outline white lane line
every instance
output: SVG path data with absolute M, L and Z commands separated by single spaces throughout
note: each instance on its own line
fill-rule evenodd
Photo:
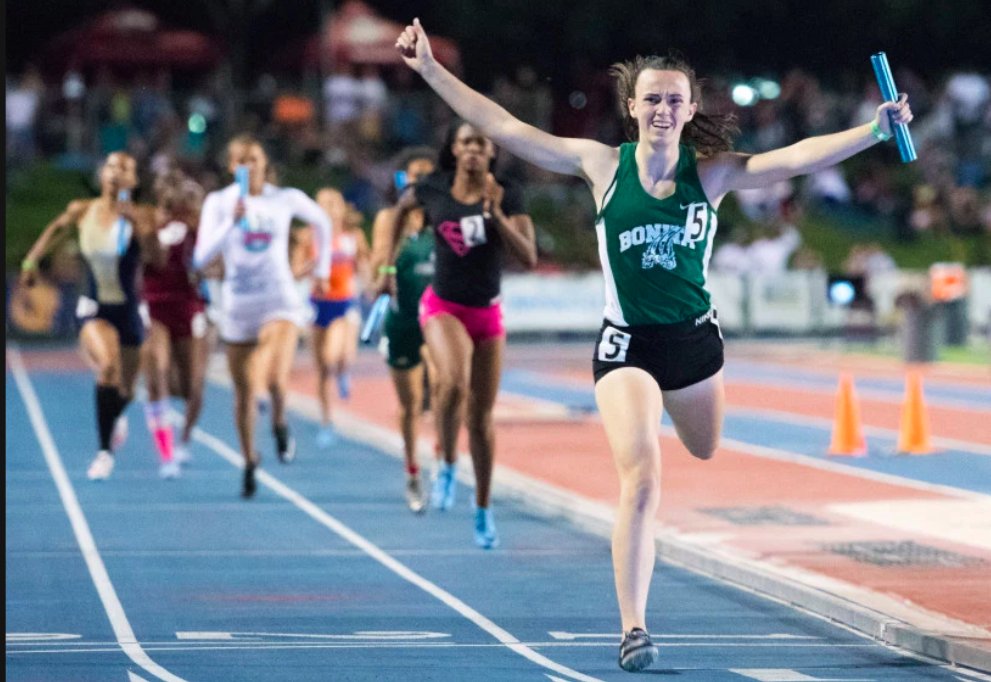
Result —
M 56 486 L 92 580 L 109 619 L 119 646 L 132 661 L 147 672 L 166 682 L 186 682 L 153 661 L 138 642 L 109 576 L 47 424 L 36 393 L 29 378 L 19 351 L 15 348 L 7 348 L 7 360 L 42 450 L 44 457 Z
M 196 644 L 188 642 L 145 644 L 148 651 L 189 652 L 209 651 L 310 650 L 339 649 L 344 650 L 387 649 L 499 649 L 510 648 L 505 644 L 497 642 L 483 643 L 365 642 L 340 643 L 324 642 L 292 642 L 280 643 L 243 641 L 238 643 L 213 642 Z M 664 648 L 678 648 L 741 649 L 764 648 L 776 651 L 781 648 L 826 650 L 847 649 L 869 650 L 877 648 L 878 644 L 867 642 L 861 644 L 811 643 L 797 643 L 793 644 L 740 642 L 732 643 L 700 642 L 675 642 L 666 644 Z M 28 649 L 8 650 L 5 655 L 104 653 L 120 652 L 118 648 L 109 644 L 101 647 L 96 645 L 74 649 L 53 647 Z M 615 641 L 605 642 L 537 642 L 522 642 L 524 646 L 554 649 L 579 649 L 600 648 L 613 649 L 616 645 Z
M 552 661 L 524 644 L 520 640 L 456 597 L 418 574 L 397 560 L 310 501 L 259 467 L 256 474 L 259 481 L 293 504 L 316 521 L 364 552 L 397 575 L 418 587 L 454 610 L 494 637 L 498 641 L 519 655 L 543 667 L 581 682 L 601 682 L 597 679 Z M 208 447 L 237 468 L 243 466 L 243 457 L 223 441 L 197 428 L 194 432 L 194 438 Z
M 873 678 L 822 678 L 806 675 L 791 669 L 729 669 L 730 672 L 761 682 L 873 682 Z
M 282 550 L 276 549 L 194 550 L 103 550 L 102 557 L 138 557 L 153 558 L 176 557 L 230 557 L 234 558 L 249 557 L 366 557 L 365 553 L 358 549 L 349 548 L 345 549 Z M 477 556 L 478 550 L 463 549 L 437 550 L 404 548 L 384 550 L 392 556 L 432 557 L 446 557 Z M 516 557 L 583 557 L 583 552 L 576 550 L 515 549 L 505 551 L 505 556 Z M 50 559 L 76 556 L 76 551 L 64 550 L 42 551 L 13 551 L 7 550 L 6 558 Z M 142 507 L 141 511 L 147 511 Z
M 821 638 L 813 636 L 788 634 L 789 633 L 775 633 L 760 635 L 740 634 L 736 635 L 732 634 L 719 635 L 715 634 L 655 634 L 650 635 L 655 640 L 680 639 L 747 640 L 820 640 Z M 574 633 L 562 631 L 549 631 L 548 633 L 554 640 L 572 641 L 579 639 L 616 639 L 619 637 L 614 633 Z

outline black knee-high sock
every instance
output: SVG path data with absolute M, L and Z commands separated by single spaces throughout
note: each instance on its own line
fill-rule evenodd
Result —
M 123 397 L 116 386 L 96 385 L 96 403 L 97 421 L 100 445 L 100 449 L 109 451 L 114 425 L 117 418 L 123 411 L 130 400 Z

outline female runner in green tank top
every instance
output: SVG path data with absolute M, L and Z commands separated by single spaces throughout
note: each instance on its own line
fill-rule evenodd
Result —
M 638 671 L 654 663 L 658 654 L 646 630 L 646 602 L 655 560 L 654 526 L 660 491 L 659 425 L 665 408 L 689 453 L 703 460 L 711 457 L 718 446 L 723 418 L 722 343 L 705 285 L 717 209 L 727 192 L 758 187 L 834 165 L 892 136 L 892 123 L 908 123 L 913 118 L 906 98 L 879 106 L 873 121 L 838 133 L 809 138 L 783 148 L 753 155 L 732 152 L 733 119 L 699 112 L 701 91 L 690 66 L 677 58 L 648 57 L 614 65 L 621 111 L 631 142 L 616 149 L 593 140 L 555 137 L 516 119 L 504 109 L 459 81 L 433 58 L 427 36 L 417 19 L 400 34 L 396 46 L 403 58 L 463 119 L 478 127 L 499 146 L 546 170 L 578 176 L 588 182 L 598 209 L 596 228 L 606 287 L 605 319 L 594 356 L 595 395 L 620 480 L 621 492 L 612 545 L 615 580 L 623 630 L 619 664 L 625 670 Z
M 395 298 L 384 322 L 384 338 L 386 359 L 400 404 L 400 427 L 404 442 L 405 465 L 407 473 L 406 500 L 411 512 L 420 513 L 425 510 L 424 486 L 416 457 L 418 426 L 423 409 L 423 392 L 433 374 L 432 367 L 418 319 L 419 299 L 433 278 L 433 232 L 427 228 L 422 208 L 410 211 L 406 216 L 394 273 L 387 266 L 394 250 L 392 229 L 397 208 L 393 206 L 379 210 L 373 224 L 371 268 L 378 276 L 376 290 L 387 290 L 386 281 L 391 273 L 395 278 Z M 406 184 L 412 184 L 433 173 L 436 163 L 436 152 L 426 147 L 407 149 L 400 153 L 397 169 L 403 172 Z

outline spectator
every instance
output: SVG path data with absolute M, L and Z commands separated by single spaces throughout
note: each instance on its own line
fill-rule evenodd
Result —
M 378 67 L 374 65 L 367 65 L 362 68 L 361 78 L 358 82 L 359 104 L 360 108 L 359 119 L 359 132 L 363 140 L 371 144 L 378 145 L 383 139 L 383 120 L 388 98 L 388 92 L 384 82 L 379 74 Z
M 713 270 L 720 273 L 735 274 L 741 275 L 750 272 L 750 259 L 749 248 L 750 236 L 745 228 L 737 226 L 730 231 L 729 236 L 715 251 L 711 263 Z
M 335 68 L 334 72 L 326 78 L 323 86 L 325 122 L 331 130 L 338 130 L 355 122 L 361 114 L 363 88 L 361 82 L 353 75 L 353 69 L 349 66 Z
M 788 222 L 781 221 L 763 230 L 765 232 L 752 242 L 747 250 L 749 268 L 750 272 L 766 274 L 786 272 L 788 261 L 801 244 L 801 237 L 796 227 Z
M 916 233 L 923 233 L 927 232 L 940 233 L 947 229 L 947 218 L 946 213 L 939 199 L 938 191 L 932 186 L 927 184 L 920 184 L 913 188 L 913 205 L 908 218 L 909 227 Z
M 989 117 L 991 113 L 991 88 L 986 77 L 976 73 L 958 73 L 947 81 L 945 94 L 951 108 L 955 146 L 958 158 L 956 180 L 960 186 L 981 187 L 987 183 L 991 169 L 990 150 L 987 140 L 991 132 Z
M 953 233 L 964 236 L 978 236 L 983 230 L 979 192 L 972 186 L 962 186 L 951 189 L 949 196 L 949 215 L 950 227 Z
M 35 155 L 36 147 L 35 127 L 44 92 L 44 85 L 35 67 L 28 67 L 20 79 L 9 81 L 6 90 L 6 111 L 7 157 L 11 165 L 32 161 Z
M 821 255 L 815 250 L 808 246 L 804 245 L 798 248 L 791 257 L 789 264 L 789 269 L 799 271 L 815 271 L 820 272 L 824 271 L 824 264 Z
M 428 113 L 433 101 L 428 94 L 414 87 L 412 72 L 405 69 L 396 72 L 396 84 L 388 101 L 389 137 L 391 146 L 403 147 L 424 144 L 429 140 Z

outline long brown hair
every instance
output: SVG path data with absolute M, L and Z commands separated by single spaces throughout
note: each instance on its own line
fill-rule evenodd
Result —
M 685 74 L 690 84 L 691 100 L 699 105 L 694 118 L 686 123 L 682 136 L 685 142 L 692 145 L 700 157 L 708 157 L 718 152 L 732 150 L 734 137 L 739 133 L 735 114 L 704 114 L 702 107 L 702 81 L 696 78 L 695 71 L 679 53 L 672 52 L 664 57 L 654 55 L 643 57 L 639 55 L 628 61 L 615 63 L 609 68 L 609 74 L 615 78 L 619 110 L 628 140 L 637 141 L 639 136 L 637 121 L 629 115 L 628 100 L 635 97 L 635 85 L 640 73 L 647 69 L 680 71 Z
M 197 221 L 203 203 L 204 191 L 200 185 L 180 170 L 172 169 L 155 180 L 154 189 L 158 206 L 168 215 L 180 219 Z
M 261 139 L 252 133 L 248 132 L 242 132 L 230 139 L 227 145 L 225 155 L 226 159 L 225 163 L 225 167 L 229 166 L 231 157 L 231 148 L 238 144 L 246 147 L 257 146 L 264 154 L 266 159 L 265 176 L 265 181 L 274 184 L 278 184 L 279 180 L 278 173 L 273 161 Z

